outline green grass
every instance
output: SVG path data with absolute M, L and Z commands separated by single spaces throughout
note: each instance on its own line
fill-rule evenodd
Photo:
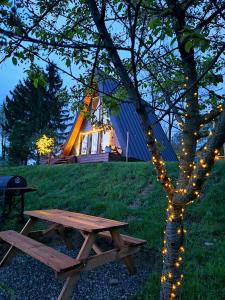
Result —
M 128 233 L 141 238 L 147 239 L 148 243 L 146 247 L 152 266 L 152 271 L 145 286 L 135 298 L 140 300 L 158 299 L 160 285 L 159 281 L 162 262 L 161 255 L 166 203 L 164 193 L 155 178 L 155 172 L 149 163 L 109 163 L 105 164 L 46 166 L 15 167 L 9 168 L 4 167 L 0 168 L 0 175 L 20 175 L 25 177 L 29 184 L 38 188 L 38 192 L 26 194 L 26 210 L 56 208 L 78 211 L 120 220 L 129 221 Z M 182 299 L 189 300 L 208 300 L 214 299 L 218 300 L 225 299 L 225 257 L 224 253 L 225 245 L 225 188 L 225 162 L 218 162 L 205 186 L 200 201 L 188 207 L 186 225 L 187 233 L 184 271 L 185 279 L 183 288 Z M 3 229 L 13 228 L 20 230 L 20 225 L 14 220 L 9 220 Z M 176 177 L 176 165 L 171 163 L 168 167 L 172 178 Z M 210 246 L 205 246 L 206 242 L 214 243 Z

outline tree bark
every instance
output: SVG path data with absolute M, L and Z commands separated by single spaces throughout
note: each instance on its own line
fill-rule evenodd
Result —
M 184 210 L 184 206 L 180 205 L 173 205 L 173 199 L 170 199 L 168 204 L 167 217 L 167 221 L 164 239 L 164 246 L 162 251 L 163 257 L 163 267 L 161 279 L 161 285 L 160 298 L 161 300 L 176 299 L 180 299 L 181 295 L 181 286 L 183 278 L 182 269 L 182 265 L 184 250 L 184 231 L 183 222 Z

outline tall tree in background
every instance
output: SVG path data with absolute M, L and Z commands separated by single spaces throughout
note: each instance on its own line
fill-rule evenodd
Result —
M 46 133 L 55 137 L 58 142 L 61 143 L 65 135 L 65 131 L 67 127 L 67 122 L 69 119 L 69 113 L 67 109 L 68 101 L 67 94 L 65 88 L 62 87 L 63 83 L 54 65 L 52 65 L 47 67 L 47 71 L 45 72 L 40 69 L 32 70 L 29 71 L 30 78 L 28 78 L 22 83 L 20 82 L 7 98 L 4 104 L 4 109 L 6 120 L 5 129 L 8 135 L 9 147 L 9 159 L 17 163 L 27 164 L 28 158 L 36 158 L 35 145 L 36 139 L 41 135 Z
M 1 159 L 4 160 L 6 159 L 6 148 L 7 146 L 6 147 L 7 141 L 7 134 L 5 128 L 5 122 L 6 122 L 4 110 L 2 105 L 0 108 L 0 139 L 1 155 Z
M 180 299 L 183 279 L 182 267 L 184 260 L 184 245 L 185 237 L 184 222 L 187 205 L 199 199 L 203 185 L 225 140 L 225 94 L 220 89 L 220 83 L 223 82 L 224 72 L 225 2 L 216 0 L 190 1 L 168 0 L 164 1 L 152 0 L 127 1 L 113 0 L 57 0 L 50 2 L 22 0 L 19 4 L 26 10 L 26 19 L 23 11 L 18 8 L 17 13 L 9 8 L 2 14 L 0 30 L 4 44 L 10 38 L 10 42 L 5 48 L 5 59 L 11 55 L 14 63 L 19 59 L 32 61 L 36 58 L 47 61 L 54 50 L 64 60 L 67 67 L 64 72 L 85 87 L 90 86 L 86 75 L 78 77 L 71 67 L 75 64 L 84 70 L 92 68 L 92 74 L 98 64 L 104 71 L 118 80 L 125 89 L 136 109 L 146 134 L 146 142 L 152 155 L 152 161 L 157 171 L 159 181 L 165 191 L 168 201 L 167 218 L 163 250 L 163 269 L 161 279 L 161 299 Z M 152 103 L 151 93 L 152 85 L 155 93 L 154 108 L 161 120 L 168 118 L 168 114 L 172 112 L 176 118 L 176 125 L 180 129 L 182 146 L 177 179 L 170 180 L 165 164 L 160 155 L 160 147 L 154 137 L 153 130 L 154 124 L 149 124 L 143 105 L 142 99 Z M 111 103 L 120 100 L 117 93 L 111 99 Z M 203 143 L 200 151 L 197 147 Z M 215 126 L 210 126 L 214 122 Z

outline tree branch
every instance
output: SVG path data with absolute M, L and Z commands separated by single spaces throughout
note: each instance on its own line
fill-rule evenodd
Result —
M 130 48 L 122 47 L 118 46 L 114 46 L 112 47 L 108 45 L 100 45 L 77 42 L 72 44 L 69 44 L 49 42 L 34 38 L 27 35 L 16 34 L 16 33 L 0 28 L 0 33 L 5 35 L 8 37 L 12 38 L 13 37 L 22 39 L 21 40 L 22 41 L 26 41 L 47 46 L 51 46 L 57 48 L 79 49 L 81 49 L 80 50 L 93 48 L 110 49 L 114 49 L 126 51 L 130 51 Z

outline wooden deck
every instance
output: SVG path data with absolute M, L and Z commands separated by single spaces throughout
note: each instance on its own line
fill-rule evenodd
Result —
M 94 163 L 101 162 L 120 161 L 124 161 L 125 159 L 124 157 L 117 153 L 101 153 L 99 154 L 81 155 L 77 156 L 73 155 L 62 157 L 56 158 L 52 158 L 51 163 L 51 165 L 56 164 L 60 164 L 79 163 Z M 48 164 L 48 159 L 45 157 L 44 157 L 40 159 L 40 163 L 41 165 L 46 164 Z
M 99 153 L 101 154 L 97 154 L 83 155 L 77 156 L 77 162 L 80 163 L 92 163 L 101 162 L 118 161 L 122 161 L 123 159 L 123 158 L 120 154 L 114 153 Z

